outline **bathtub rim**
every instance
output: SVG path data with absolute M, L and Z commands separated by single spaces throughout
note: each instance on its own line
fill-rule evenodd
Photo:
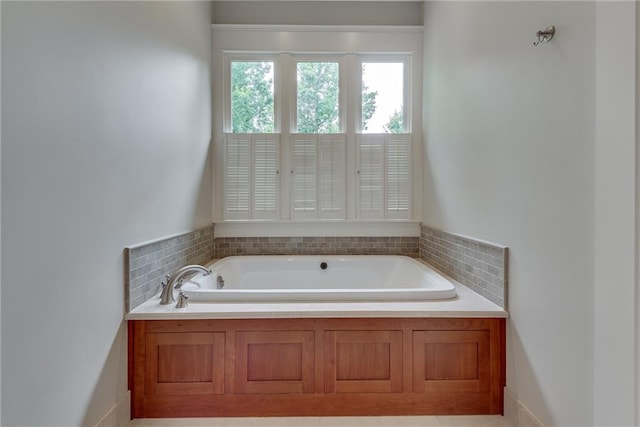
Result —
M 383 259 L 389 259 L 420 268 L 425 268 L 426 273 L 436 273 L 434 287 L 415 287 L 361 288 L 357 287 L 327 288 L 302 288 L 298 287 L 284 288 L 234 288 L 221 290 L 208 288 L 186 290 L 186 294 L 196 303 L 222 303 L 227 302 L 263 304 L 269 302 L 278 302 L 278 296 L 289 295 L 282 302 L 290 303 L 329 302 L 333 303 L 346 302 L 399 302 L 451 300 L 457 297 L 455 286 L 451 280 L 429 265 L 414 258 L 402 255 L 331 255 L 237 255 L 226 257 L 210 262 L 206 266 L 214 271 L 220 271 L 221 266 L 215 266 L 223 262 L 233 263 L 237 260 L 241 264 L 242 262 L 265 261 L 272 259 L 277 262 L 301 261 L 326 262 L 330 264 L 337 262 L 366 260 L 371 263 Z M 256 295 L 258 299 L 251 299 L 251 295 Z
M 428 266 L 454 284 L 456 295 L 455 299 L 412 302 L 367 302 L 363 303 L 347 302 L 298 302 L 276 303 L 193 303 L 184 308 L 176 309 L 174 305 L 160 305 L 157 294 L 124 315 L 124 320 L 202 319 L 251 319 L 284 318 L 391 318 L 411 317 L 420 318 L 510 318 L 509 311 L 492 302 L 444 273 L 430 264 L 418 258 L 410 258 Z M 209 265 L 223 258 L 216 258 L 205 264 Z

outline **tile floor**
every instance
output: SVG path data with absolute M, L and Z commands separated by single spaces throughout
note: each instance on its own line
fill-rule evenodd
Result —
M 203 418 L 169 419 L 139 419 L 131 421 L 128 427 L 510 427 L 504 417 L 500 416 L 400 416 L 396 417 L 386 416 L 378 417 L 299 417 L 277 418 Z

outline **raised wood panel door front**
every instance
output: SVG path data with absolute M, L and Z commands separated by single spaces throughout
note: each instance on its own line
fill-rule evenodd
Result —
M 225 333 L 151 333 L 146 335 L 145 395 L 179 394 L 183 395 L 224 394 L 224 367 Z
M 489 331 L 414 331 L 413 338 L 414 392 L 482 392 L 490 390 L 490 366 Z
M 235 347 L 236 355 L 235 383 L 236 393 L 310 393 L 314 391 L 314 331 L 250 331 L 246 332 L 236 332 L 236 343 Z
M 325 392 L 402 392 L 402 331 L 325 331 Z

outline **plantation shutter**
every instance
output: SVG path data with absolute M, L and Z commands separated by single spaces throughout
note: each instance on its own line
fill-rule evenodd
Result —
M 224 207 L 225 219 L 250 219 L 250 164 L 251 136 L 244 134 L 226 135 L 225 148 L 224 193 Z
M 261 219 L 278 219 L 278 190 L 279 178 L 278 174 L 279 144 L 279 135 L 263 134 L 227 134 L 225 138 L 224 193 L 224 215 L 226 220 Z
M 411 135 L 405 134 L 367 134 L 358 136 L 357 205 L 358 217 L 362 219 L 410 219 L 411 215 L 410 197 L 411 193 L 410 183 L 411 147 Z
M 319 181 L 319 219 L 345 219 L 345 213 L 345 139 L 344 135 L 318 135 L 318 142 L 319 164 L 318 170 Z
M 278 213 L 278 206 L 279 160 L 278 139 L 277 135 L 254 135 L 253 158 L 253 213 L 252 217 L 255 219 L 277 219 Z
M 293 135 L 292 150 L 292 166 L 291 175 L 292 201 L 291 206 L 293 219 L 310 219 L 317 218 L 316 208 L 317 174 L 316 137 L 313 135 Z
M 384 166 L 384 137 L 381 135 L 358 135 L 358 166 L 357 173 L 358 183 L 357 197 L 358 217 L 362 219 L 380 219 L 384 218 L 384 183 L 385 179 Z
M 346 190 L 345 177 L 345 136 L 341 134 L 294 134 L 292 140 L 292 219 L 345 219 L 345 194 Z
M 386 142 L 386 213 L 388 219 L 410 219 L 410 179 L 411 149 L 411 136 L 404 134 L 389 134 L 385 136 Z

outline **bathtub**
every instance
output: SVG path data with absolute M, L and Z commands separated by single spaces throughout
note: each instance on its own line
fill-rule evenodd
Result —
M 304 301 L 308 302 L 337 301 L 343 302 L 364 301 L 417 301 L 450 299 L 456 297 L 455 287 L 450 281 L 428 266 L 414 259 L 403 256 L 364 256 L 234 256 L 225 258 L 208 266 L 214 273 L 206 276 L 198 275 L 183 284 L 182 289 L 192 302 L 287 302 Z M 217 289 L 217 276 L 224 278 L 224 288 Z

